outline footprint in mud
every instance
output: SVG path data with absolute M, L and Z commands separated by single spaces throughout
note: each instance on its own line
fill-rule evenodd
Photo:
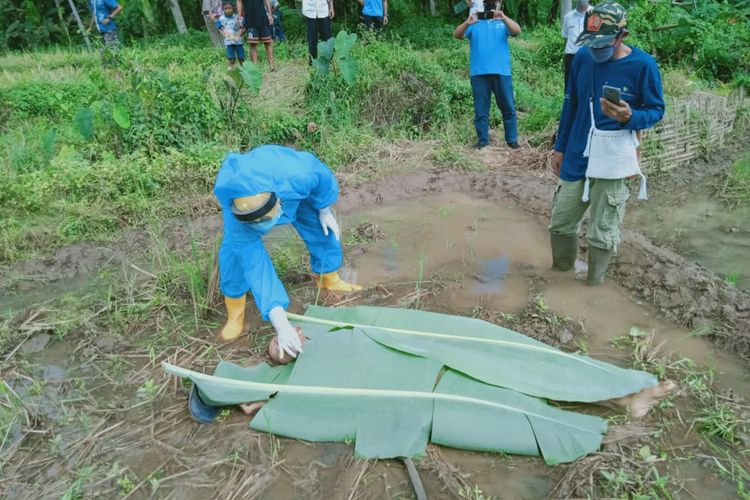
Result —
M 483 260 L 480 263 L 481 271 L 473 275 L 479 283 L 473 289 L 474 294 L 500 293 L 504 291 L 504 285 L 509 267 L 509 258 L 506 254 L 496 258 Z

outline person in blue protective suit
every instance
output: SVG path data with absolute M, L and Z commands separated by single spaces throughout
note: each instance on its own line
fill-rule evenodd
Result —
M 224 295 L 227 309 L 227 321 L 221 332 L 223 340 L 236 339 L 242 332 L 247 291 L 251 292 L 263 319 L 271 321 L 277 333 L 279 352 L 294 357 L 301 351 L 301 341 L 295 329 L 288 320 L 285 312 L 289 304 L 289 298 L 274 268 L 270 257 L 261 238 L 277 225 L 292 224 L 305 243 L 310 254 L 311 270 L 320 288 L 344 292 L 361 290 L 360 286 L 344 282 L 338 275 L 343 259 L 339 226 L 330 209 L 338 197 L 338 184 L 333 174 L 327 166 L 311 153 L 295 151 L 287 147 L 269 145 L 258 147 L 246 153 L 229 153 L 225 158 L 217 176 L 214 192 L 222 208 L 223 226 L 223 238 L 219 252 L 220 289 Z

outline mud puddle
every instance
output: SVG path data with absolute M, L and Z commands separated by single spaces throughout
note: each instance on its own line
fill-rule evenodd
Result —
M 653 241 L 670 245 L 692 260 L 710 269 L 729 282 L 744 290 L 750 290 L 750 206 L 728 207 L 716 195 L 715 181 L 708 179 L 693 184 L 688 187 L 662 192 L 655 196 L 646 204 L 637 204 L 627 215 L 625 224 L 642 232 Z

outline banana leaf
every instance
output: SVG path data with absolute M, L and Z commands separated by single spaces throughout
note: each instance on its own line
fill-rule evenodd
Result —
M 290 318 L 307 331 L 310 325 L 324 325 L 332 328 L 355 327 L 375 341 L 391 348 L 438 361 L 455 370 L 486 383 L 506 388 L 529 395 L 558 401 L 579 402 L 596 402 L 629 395 L 658 383 L 657 378 L 646 372 L 621 368 L 583 355 L 567 353 L 518 333 L 482 320 L 422 311 L 362 306 L 347 308 L 330 308 L 310 306 L 304 316 L 289 314 Z
M 228 363 L 221 363 L 214 375 L 202 374 L 166 363 L 162 365 L 168 373 L 191 379 L 206 400 L 216 404 L 232 404 L 270 399 L 249 424 L 253 429 L 310 441 L 355 442 L 355 453 L 366 458 L 416 457 L 423 455 L 428 439 L 438 444 L 468 449 L 542 456 L 548 464 L 568 462 L 598 449 L 607 426 L 601 418 L 569 412 L 549 406 L 542 400 L 499 387 L 491 386 L 444 367 L 441 362 L 392 349 L 374 341 L 357 328 L 344 328 L 331 333 L 329 325 L 305 324 L 305 335 L 311 338 L 293 366 L 291 374 L 261 365 L 261 369 L 242 369 Z

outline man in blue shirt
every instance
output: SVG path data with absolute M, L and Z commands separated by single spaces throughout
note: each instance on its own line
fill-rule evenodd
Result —
M 359 3 L 362 7 L 361 16 L 361 20 L 367 29 L 375 29 L 376 32 L 381 32 L 384 26 L 388 24 L 388 4 L 387 0 L 359 0 Z
M 117 32 L 117 27 L 113 19 L 124 9 L 114 0 L 89 0 L 89 8 L 92 14 L 92 17 L 87 30 L 91 31 L 94 22 L 96 22 L 97 30 L 102 34 L 105 48 L 112 51 L 119 49 L 119 40 Z
M 467 20 L 455 29 L 454 37 L 458 39 L 467 38 L 470 43 L 470 73 L 474 102 L 474 122 L 478 138 L 476 148 L 481 149 L 489 144 L 489 115 L 492 93 L 503 116 L 505 141 L 513 149 L 519 148 L 517 133 L 517 121 L 513 93 L 511 70 L 510 51 L 507 37 L 519 35 L 521 27 L 500 10 L 493 10 L 495 3 L 485 2 L 484 20 L 479 20 L 477 14 L 470 14 Z
M 618 3 L 606 3 L 595 7 L 586 14 L 583 31 L 576 42 L 582 46 L 573 59 L 556 141 L 552 155 L 552 167 L 561 179 L 554 198 L 551 220 L 549 226 L 554 268 L 563 271 L 573 270 L 578 246 L 578 233 L 583 215 L 590 206 L 590 220 L 587 231 L 588 249 L 588 285 L 602 284 L 611 256 L 619 243 L 620 229 L 629 192 L 625 179 L 610 174 L 605 178 L 586 178 L 589 165 L 588 153 L 594 131 L 639 131 L 652 127 L 663 117 L 665 106 L 659 69 L 654 59 L 642 50 L 624 45 L 623 40 L 628 36 L 626 11 Z M 605 85 L 619 89 L 621 98 L 617 104 L 603 98 Z M 589 185 L 589 196 L 584 196 L 587 181 Z M 618 165 L 612 164 L 611 169 L 616 173 Z M 635 146 L 624 143 L 622 148 Z M 591 126 L 593 113 L 595 129 Z

